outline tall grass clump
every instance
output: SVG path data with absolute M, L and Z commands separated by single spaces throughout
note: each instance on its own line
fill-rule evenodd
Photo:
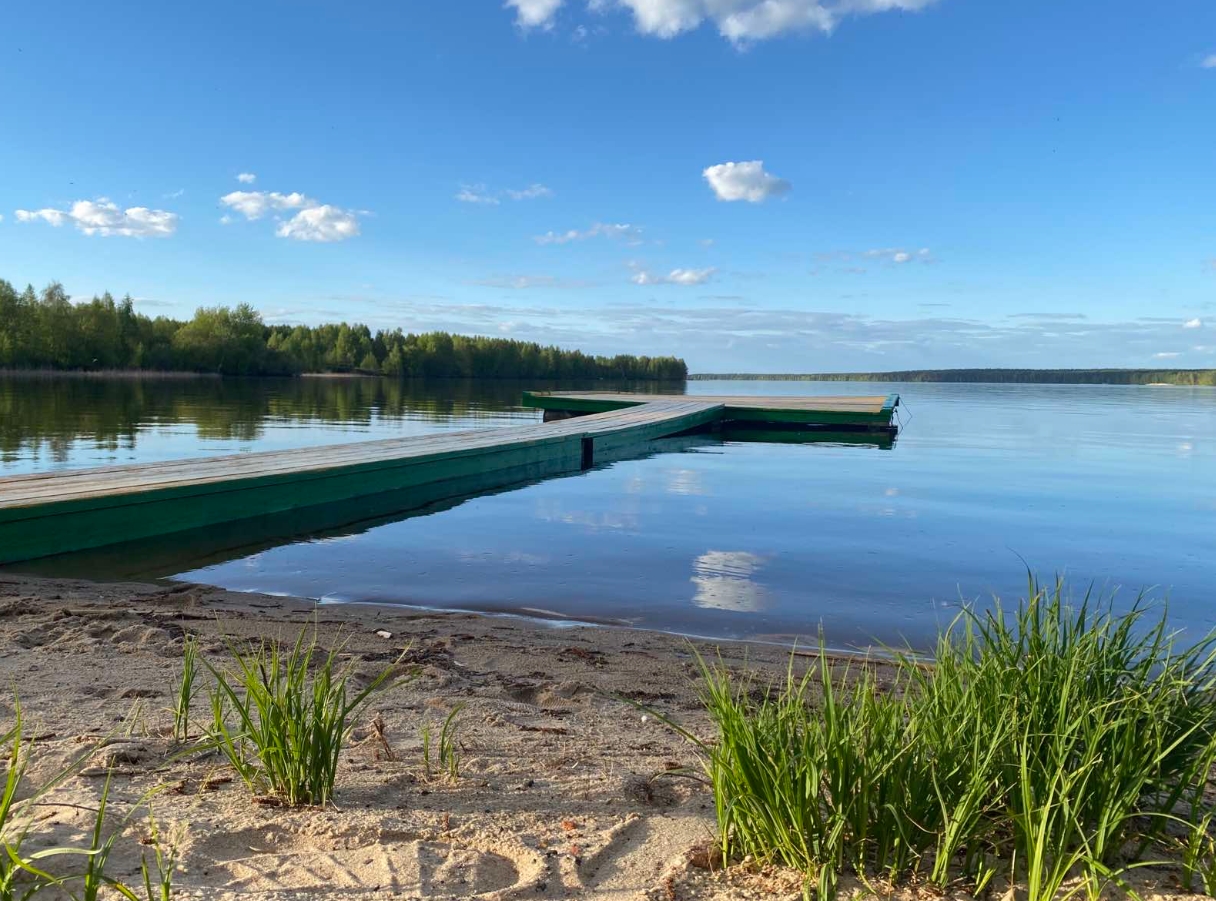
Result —
M 353 664 L 339 665 L 340 646 L 319 655 L 315 628 L 310 639 L 304 629 L 286 653 L 277 642 L 263 641 L 242 646 L 229 643 L 232 666 L 225 669 L 204 662 L 216 680 L 211 693 L 212 723 L 209 736 L 254 793 L 273 793 L 292 806 L 325 804 L 332 798 L 341 748 L 349 736 L 352 719 L 371 695 L 392 673 L 393 667 L 385 668 L 361 690 L 350 694 L 348 688 Z
M 724 859 L 746 856 L 803 870 L 824 894 L 832 893 L 846 867 L 865 872 L 873 865 L 894 876 L 905 871 L 919 858 L 931 838 L 922 818 L 934 816 L 932 781 L 926 759 L 905 738 L 904 706 L 900 698 L 880 693 L 869 671 L 834 677 L 827 656 L 822 656 L 817 684 L 810 673 L 799 679 L 790 673 L 784 685 L 755 701 L 750 683 L 736 683 L 724 670 L 706 670 L 705 701 L 718 730 L 718 742 L 702 746 L 714 796 Z
M 728 859 L 745 855 L 801 869 L 822 896 L 831 896 L 842 873 L 881 874 L 894 882 L 915 877 L 941 887 L 959 880 L 980 891 L 999 875 L 1024 888 L 1027 901 L 1049 901 L 1083 892 L 1092 898 L 1167 844 L 1179 823 L 1189 831 L 1184 857 L 1189 874 L 1203 875 L 1212 853 L 1203 795 L 1216 754 L 1216 637 L 1178 648 L 1162 614 L 1154 620 L 1139 599 L 1126 614 L 1087 594 L 1077 605 L 1067 601 L 1062 581 L 1047 589 L 1031 580 L 1028 597 L 1008 614 L 998 603 L 989 611 L 966 610 L 938 639 L 932 664 L 906 653 L 894 656 L 895 685 L 884 689 L 864 662 L 836 674 L 824 653 L 814 671 L 764 691 L 704 663 L 704 701 L 717 731 L 717 741 L 699 743 L 714 792 L 722 852 Z

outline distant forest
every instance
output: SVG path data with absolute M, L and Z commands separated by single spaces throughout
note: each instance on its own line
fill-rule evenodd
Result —
M 1216 386 L 1216 370 L 1098 369 L 949 369 L 945 370 L 919 370 L 861 373 L 771 374 L 738 373 L 722 374 L 699 373 L 688 376 L 690 380 L 841 381 L 975 383 L 1103 384 L 1122 385 L 1168 384 L 1173 385 Z
M 179 371 L 233 375 L 285 375 L 327 372 L 364 372 L 399 377 L 438 378 L 485 378 L 681 380 L 688 374 L 684 361 L 675 357 L 597 356 L 515 340 L 454 335 L 445 332 L 403 333 L 400 329 L 372 331 L 365 325 L 341 323 L 316 326 L 266 325 L 251 305 L 199 308 L 192 319 L 184 322 L 161 316 L 151 318 L 136 311 L 129 295 L 117 302 L 109 293 L 75 304 L 57 282 L 37 293 L 31 286 L 18 293 L 11 284 L 0 279 L 0 369 L 107 370 Z

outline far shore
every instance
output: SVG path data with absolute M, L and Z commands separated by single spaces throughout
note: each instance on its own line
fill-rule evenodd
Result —
M 107 379 L 221 379 L 221 375 L 217 373 L 186 372 L 180 371 L 127 369 L 121 370 L 70 370 L 48 369 L 0 369 L 0 377 L 61 379 L 59 378 Z
M 1216 385 L 1216 370 L 1151 370 L 1129 369 L 1087 370 L 926 370 L 870 373 L 691 373 L 683 382 L 711 381 L 876 382 L 939 384 L 1029 384 L 1062 386 L 1209 387 Z M 300 372 L 296 373 L 239 375 L 175 370 L 109 369 L 0 369 L 0 377 L 36 378 L 127 379 L 263 379 L 300 378 L 328 380 L 399 378 L 368 370 Z M 429 376 L 403 379 L 407 381 L 477 381 L 551 383 L 556 380 L 487 376 Z M 555 381 L 617 384 L 619 380 L 600 378 L 580 378 Z
M 644 381 L 648 384 L 672 384 L 684 380 L 646 380 L 595 378 L 576 378 L 561 380 L 549 378 L 529 378 L 512 376 L 433 376 L 401 377 L 363 370 L 338 372 L 326 371 L 273 374 L 269 373 L 244 375 L 172 370 L 130 369 L 0 369 L 0 377 L 60 379 L 65 378 L 100 379 L 204 379 L 247 380 L 304 378 L 315 379 L 387 379 L 410 382 L 476 382 L 480 381 L 531 384 L 551 384 L 556 382 L 617 384 Z
M 1142 368 L 1052 369 L 1019 369 L 986 368 L 982 369 L 943 369 L 866 372 L 776 373 L 689 373 L 688 381 L 734 380 L 757 381 L 857 382 L 883 382 L 949 384 L 1025 384 L 1091 386 L 1164 386 L 1209 387 L 1216 386 L 1216 369 L 1146 369 Z

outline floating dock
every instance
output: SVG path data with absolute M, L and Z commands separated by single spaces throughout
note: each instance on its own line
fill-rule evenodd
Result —
M 657 439 L 720 427 L 721 422 L 752 422 L 766 428 L 794 425 L 881 428 L 884 409 L 888 429 L 897 398 L 717 398 L 609 393 L 527 394 L 524 402 L 567 417 L 534 425 L 452 432 L 322 447 L 27 475 L 0 479 L 0 565 L 155 537 L 262 519 L 289 533 L 292 512 L 345 504 L 360 498 L 378 499 L 402 510 L 537 479 L 588 469 L 600 462 L 646 452 Z
M 849 429 L 889 429 L 893 427 L 894 412 L 899 403 L 899 395 L 882 396 L 763 397 L 753 396 L 696 396 L 696 400 L 723 406 L 720 422 L 729 423 L 755 422 L 770 428 L 785 426 L 828 426 Z M 660 403 L 691 399 L 684 395 L 654 395 L 588 391 L 584 392 L 524 392 L 523 405 L 544 410 L 548 418 L 558 418 L 562 415 L 591 414 L 630 408 L 645 403 Z

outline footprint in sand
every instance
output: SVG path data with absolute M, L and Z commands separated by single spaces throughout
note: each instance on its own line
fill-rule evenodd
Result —
M 662 887 L 666 878 L 677 868 L 682 869 L 687 849 L 706 836 L 706 820 L 702 817 L 635 816 L 630 817 L 599 834 L 596 850 L 584 857 L 577 868 L 574 881 L 584 890 L 598 898 L 628 900 L 649 898 Z
M 452 842 L 426 840 L 409 834 L 383 836 L 379 841 L 354 848 L 319 847 L 320 842 L 307 836 L 258 829 L 217 836 L 207 841 L 201 857 L 223 861 L 212 869 L 206 887 L 215 889 L 217 875 L 226 893 L 246 894 L 325 888 L 328 892 L 359 894 L 385 891 L 435 899 L 484 897 L 507 898 L 531 888 L 545 877 L 545 864 L 540 855 L 522 846 L 485 851 Z

